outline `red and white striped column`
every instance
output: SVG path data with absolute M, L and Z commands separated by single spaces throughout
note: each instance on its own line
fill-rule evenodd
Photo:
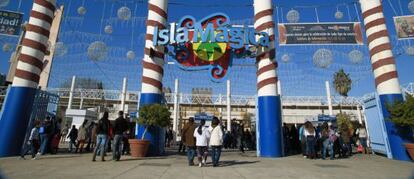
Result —
M 277 94 L 277 83 L 278 79 L 276 73 L 277 63 L 275 60 L 275 45 L 274 41 L 275 37 L 274 32 L 274 28 L 275 24 L 273 18 L 273 9 L 271 0 L 254 0 L 254 8 L 255 18 L 254 27 L 257 32 L 265 32 L 269 34 L 270 38 L 269 47 L 258 47 L 256 60 L 257 66 L 257 82 L 259 119 L 257 123 L 258 127 L 259 155 L 263 157 L 280 157 L 283 155 L 282 144 L 280 98 Z
M 142 89 L 140 99 L 140 106 L 157 103 L 161 103 L 162 99 L 162 85 L 164 58 L 164 46 L 154 46 L 153 38 L 155 26 L 159 29 L 167 28 L 167 16 L 168 0 L 149 0 L 148 5 L 148 11 L 147 28 L 145 45 L 144 52 L 144 57 L 142 62 L 143 66 L 142 79 Z M 146 139 L 151 141 L 149 152 L 149 155 L 156 155 L 160 154 L 164 152 L 164 146 L 165 134 L 164 129 L 158 128 L 154 128 L 145 135 Z M 145 128 L 144 126 L 137 126 L 137 138 L 141 138 L 143 132 Z
M 12 86 L 24 87 L 37 88 L 40 73 L 43 67 L 43 60 L 47 47 L 51 25 L 53 20 L 55 7 L 55 0 L 34 0 L 32 11 L 30 12 L 30 16 L 29 21 L 26 27 L 26 34 L 22 42 L 21 54 L 20 54 L 15 75 Z
M 389 115 L 386 108 L 386 103 L 392 103 L 397 100 L 403 100 L 400 88 L 397 71 L 387 28 L 381 0 L 360 0 L 361 9 L 364 22 L 367 39 L 375 81 L 375 85 L 381 102 L 384 119 L 388 117 Z M 403 160 L 410 160 L 403 146 L 404 140 L 404 136 L 399 136 L 394 125 L 390 121 L 385 121 L 391 152 L 394 159 Z
M 19 57 L 15 74 L 12 86 L 8 92 L 4 108 L 4 112 L 1 117 L 0 124 L 0 156 L 7 156 L 19 153 L 25 136 L 26 130 L 29 120 L 34 99 L 39 80 L 39 76 L 43 68 L 43 60 L 47 47 L 51 25 L 54 17 L 55 5 L 55 0 L 34 0 L 32 9 L 30 15 L 29 21 L 26 27 L 26 33 L 23 39 L 22 44 L 21 53 Z
M 163 29 L 167 27 L 167 12 L 168 0 L 150 0 L 148 3 L 148 9 L 147 30 L 144 53 L 143 65 L 142 88 L 142 94 L 161 94 L 162 90 L 163 67 L 164 63 L 164 46 L 154 46 L 153 39 L 154 27 L 158 27 L 158 29 Z

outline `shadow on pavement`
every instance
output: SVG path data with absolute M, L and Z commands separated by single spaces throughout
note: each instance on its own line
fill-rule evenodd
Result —
M 143 160 L 151 160 L 162 159 L 166 159 L 170 157 L 166 156 L 162 156 L 160 157 L 150 157 L 134 158 L 121 158 L 118 162 L 126 161 L 130 161 Z
M 230 166 L 241 165 L 248 164 L 252 164 L 260 162 L 258 161 L 242 161 L 231 160 L 227 161 L 221 161 L 219 162 L 219 166 L 223 167 Z

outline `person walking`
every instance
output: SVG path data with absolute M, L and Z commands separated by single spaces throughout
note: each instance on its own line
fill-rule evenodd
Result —
M 357 129 L 356 133 L 358 136 L 360 143 L 361 147 L 362 145 L 363 150 L 363 154 L 368 154 L 367 145 L 367 132 L 365 126 L 365 125 L 363 122 L 360 127 Z
M 182 140 L 187 149 L 187 153 L 188 165 L 190 166 L 194 165 L 195 149 L 196 142 L 194 136 L 194 132 L 197 127 L 196 126 L 194 122 L 194 118 L 190 116 L 189 121 L 183 128 L 182 133 Z
M 218 165 L 221 153 L 221 151 L 223 143 L 223 130 L 219 120 L 217 117 L 214 117 L 211 123 L 212 124 L 210 128 L 209 129 L 210 137 L 209 142 L 210 148 L 211 146 L 212 154 L 211 152 L 213 167 L 219 166 Z
M 201 167 L 205 165 L 206 163 L 208 152 L 208 147 L 207 149 L 209 139 L 210 137 L 210 133 L 208 129 L 205 125 L 205 121 L 203 118 L 200 122 L 200 124 L 195 130 L 193 136 L 196 137 L 197 156 L 198 157 L 199 167 Z
M 21 154 L 21 158 L 24 159 L 25 159 L 25 155 L 28 153 L 29 149 L 30 149 L 32 157 L 32 160 L 36 160 L 37 159 L 36 155 L 38 150 L 40 146 L 40 137 L 39 135 L 40 121 L 36 120 L 38 121 L 35 121 L 35 125 L 32 129 L 30 133 L 29 140 L 28 138 L 27 144 Z
M 87 125 L 86 127 L 87 122 L 86 119 L 80 127 L 79 127 L 77 139 L 78 143 L 76 148 L 75 153 L 79 152 L 78 151 L 78 149 L 81 154 L 83 151 L 84 144 L 85 144 L 88 137 L 87 136 Z
M 315 129 L 311 122 L 307 121 L 305 124 L 304 134 L 306 137 L 306 144 L 307 154 L 308 158 L 313 159 L 314 159 L 316 154 L 315 151 L 315 147 L 316 137 Z
M 40 139 L 41 143 L 40 150 L 40 154 L 43 155 L 48 151 L 49 147 L 49 139 L 52 132 L 52 128 L 50 120 L 50 119 L 49 115 L 43 123 L 43 125 L 40 129 Z
M 76 140 L 78 137 L 78 130 L 75 125 L 73 125 L 71 130 L 70 131 L 68 136 L 66 137 L 70 139 L 69 146 L 69 151 L 70 153 L 73 151 L 73 147 L 74 145 L 76 148 L 77 144 L 76 146 Z
M 107 140 L 109 133 L 110 123 L 108 117 L 109 116 L 108 112 L 104 112 L 103 117 L 98 121 L 97 128 L 97 142 L 96 146 L 94 150 L 92 161 L 94 162 L 96 158 L 97 150 L 100 149 L 101 161 L 105 161 L 104 157 Z
M 121 144 L 123 140 L 124 134 L 128 129 L 128 121 L 123 117 L 124 115 L 123 111 L 119 111 L 118 113 L 118 117 L 115 121 L 115 124 L 113 128 L 114 136 L 114 140 L 112 152 L 112 160 L 117 161 L 119 161 L 121 156 L 122 152 Z

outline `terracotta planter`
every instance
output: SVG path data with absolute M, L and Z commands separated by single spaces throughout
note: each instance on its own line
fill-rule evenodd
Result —
M 414 161 L 414 143 L 405 143 L 405 145 L 404 143 L 405 147 L 409 154 L 412 160 Z
M 129 141 L 131 153 L 131 157 L 139 158 L 140 157 L 145 157 L 147 153 L 150 143 L 150 141 L 146 140 L 131 139 L 127 140 Z

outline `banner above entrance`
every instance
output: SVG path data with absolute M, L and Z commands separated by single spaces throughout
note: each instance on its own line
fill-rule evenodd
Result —
M 256 32 L 254 28 L 241 26 L 236 27 L 231 25 L 229 17 L 223 13 L 214 13 L 198 21 L 193 16 L 185 16 L 177 23 L 171 23 L 168 28 L 163 25 L 159 25 L 154 28 L 154 32 L 152 38 L 154 46 L 165 46 L 168 51 L 168 55 L 174 59 L 180 68 L 188 71 L 203 70 L 208 70 L 212 81 L 216 82 L 220 82 L 224 80 L 231 67 L 233 57 L 240 58 L 254 58 L 258 48 L 265 48 L 270 46 L 270 36 L 265 32 Z
M 282 24 L 278 24 L 279 34 L 279 45 L 308 45 L 329 44 L 344 45 L 352 44 L 363 45 L 363 40 L 361 30 L 360 22 L 349 22 L 347 23 L 308 23 Z

